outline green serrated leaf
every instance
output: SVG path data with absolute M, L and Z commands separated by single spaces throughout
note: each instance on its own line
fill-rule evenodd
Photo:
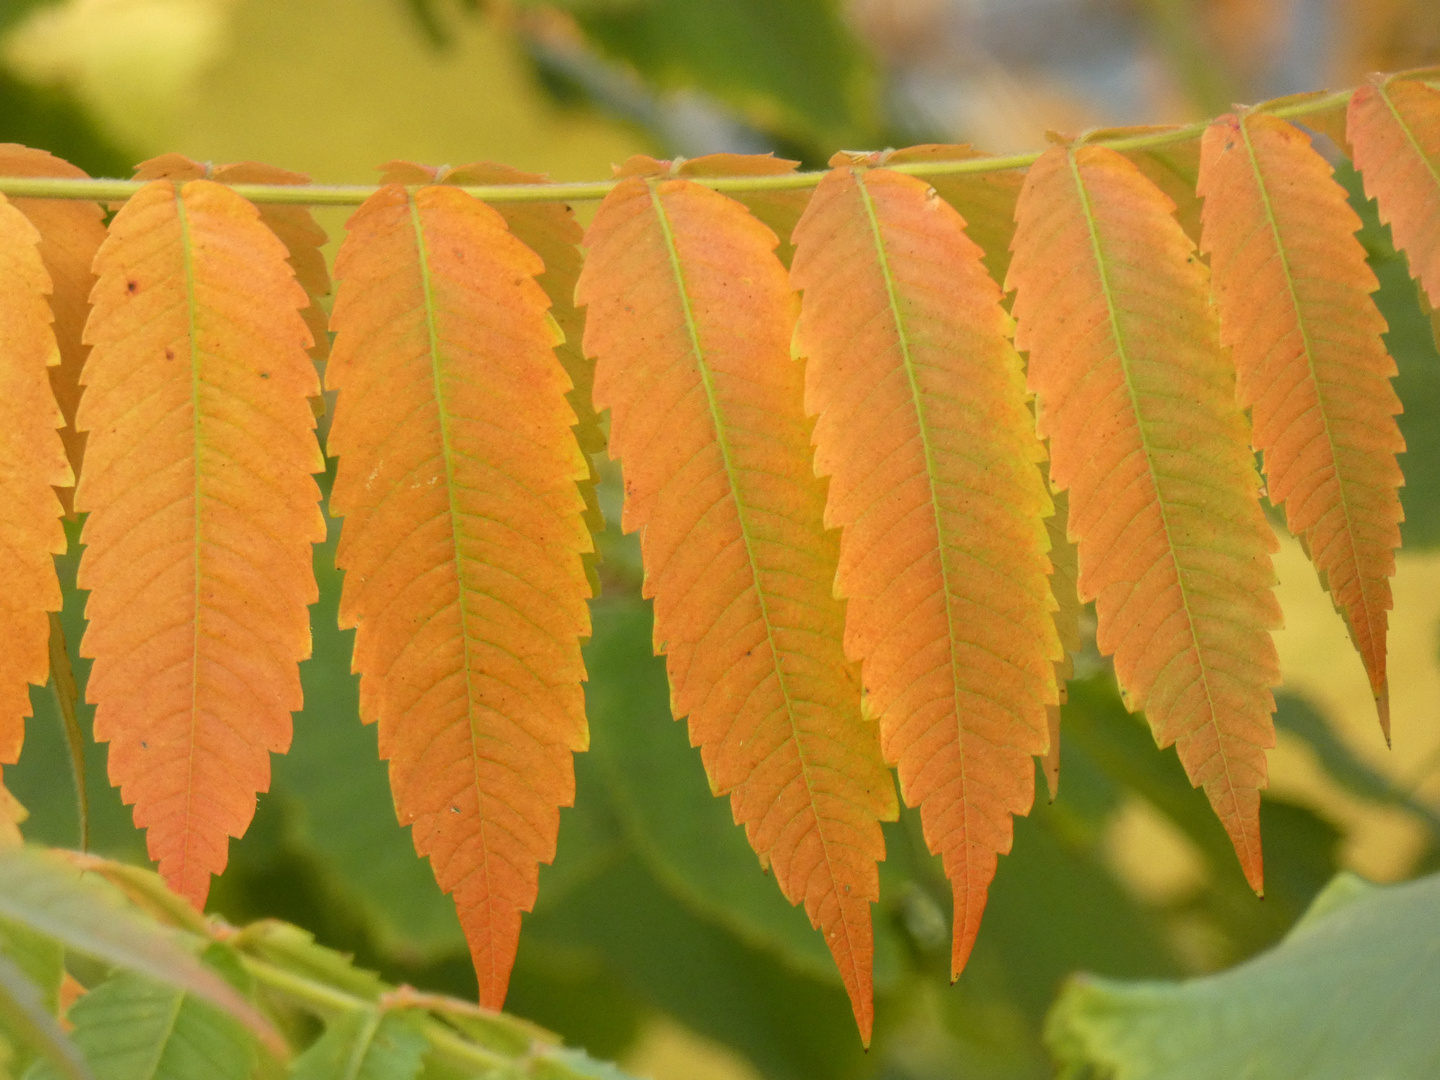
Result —
M 68 1014 L 75 1026 L 73 1037 L 99 1080 L 248 1080 L 257 1063 L 257 1046 L 253 1035 L 232 1016 L 190 992 L 125 971 L 109 979 L 77 1001 Z M 217 943 L 205 950 L 204 963 L 238 991 L 249 993 L 250 980 L 231 949 Z M 26 1080 L 54 1080 L 59 1074 L 46 1062 L 40 1062 L 26 1074 Z
M 366 1001 L 377 1001 L 386 988 L 379 976 L 370 971 L 356 967 L 349 956 L 318 944 L 311 933 L 291 924 L 272 919 L 265 919 L 248 925 L 233 941 L 236 948 L 274 964 L 289 972 L 320 981 Z
M 65 944 L 69 948 L 189 992 L 223 1008 L 277 1048 L 285 1045 L 270 1023 L 233 987 L 189 953 L 178 934 L 147 920 L 123 902 L 114 889 L 92 875 L 82 876 L 74 866 L 58 857 L 28 848 L 0 850 L 0 916 Z
M 383 1011 L 373 1008 L 342 1014 L 328 1025 L 324 1034 L 294 1062 L 289 1080 L 413 1080 L 419 1073 L 428 1045 L 423 1029 L 423 1014 L 411 1011 Z

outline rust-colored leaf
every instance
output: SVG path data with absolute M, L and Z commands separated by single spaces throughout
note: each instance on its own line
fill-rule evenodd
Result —
M 353 667 L 360 673 L 360 717 L 377 723 L 398 813 L 445 891 L 453 893 L 478 975 L 482 1005 L 502 1005 L 524 912 L 535 902 L 539 863 L 553 858 L 561 807 L 574 801 L 572 752 L 587 747 L 580 640 L 589 634 L 584 556 L 593 548 L 579 487 L 591 474 L 572 430 L 576 417 L 564 398 L 572 384 L 552 350 L 557 337 L 544 292 L 534 279 L 544 267 L 507 229 L 500 214 L 453 187 L 386 185 L 353 215 L 335 267 L 340 283 L 332 320 L 337 336 L 325 378 L 338 397 L 328 444 L 340 462 L 330 505 L 345 518 L 336 563 L 346 571 L 340 610 L 341 627 L 357 627 Z
M 1231 115 L 1216 120 L 1206 132 L 1200 190 L 1205 199 L 1202 249 L 1209 255 L 1222 343 L 1231 347 L 1237 368 L 1239 403 L 1252 410 L 1254 443 L 1263 453 L 1270 499 L 1285 508 L 1289 530 L 1301 539 L 1343 617 L 1364 663 L 1387 740 L 1389 733 L 1386 632 L 1402 511 L 1398 491 L 1402 478 L 1395 456 L 1405 445 L 1393 416 L 1402 408 L 1388 381 L 1397 371 L 1381 340 L 1386 325 L 1369 294 L 1379 286 L 1355 235 L 1361 223 L 1307 135 L 1273 115 Z
M 24 720 L 31 712 L 29 684 L 44 686 L 49 670 L 49 613 L 61 609 L 61 595 L 52 555 L 65 553 L 66 541 L 61 522 L 62 508 L 55 491 L 74 484 L 58 429 L 64 422 L 50 387 L 50 371 L 60 360 L 47 299 L 51 283 L 40 253 L 41 235 L 23 212 L 0 195 L 0 765 L 18 761 L 24 734 Z
M 729 794 L 735 818 L 791 903 L 801 903 L 832 951 L 867 1045 L 873 1020 L 871 903 L 880 898 L 876 860 L 885 857 L 879 820 L 896 817 L 893 782 L 881 759 L 876 727 L 862 716 L 859 679 L 842 651 L 843 607 L 832 594 L 837 540 L 823 525 L 824 486 L 814 475 L 803 408 L 803 371 L 788 352 L 797 307 L 770 230 L 739 204 L 641 157 L 605 200 L 585 238 L 589 253 L 576 296 L 587 306 L 586 351 L 597 357 L 596 404 L 611 411 L 611 453 L 622 461 L 625 479 L 624 528 L 641 531 L 646 595 L 655 598 L 655 648 L 666 655 L 675 716 L 687 717 L 716 794 Z
M 52 389 L 64 419 L 61 435 L 73 473 L 80 474 L 86 436 L 74 429 L 74 419 L 80 396 L 81 373 L 88 350 L 81 337 L 90 308 L 89 295 L 94 283 L 92 264 L 97 250 L 105 235 L 103 211 L 98 204 L 79 200 L 53 199 L 14 199 L 11 203 L 31 221 L 41 235 L 39 250 L 53 287 L 49 297 L 60 360 L 49 372 Z M 0 176 L 86 178 L 86 172 L 44 151 L 13 144 L 0 144 Z M 73 508 L 73 483 L 57 490 L 67 516 Z
M 1270 556 L 1276 542 L 1260 510 L 1247 424 L 1234 400 L 1234 374 L 1220 345 L 1207 298 L 1207 273 L 1171 212 L 1171 201 L 1119 153 L 1097 146 L 1057 146 L 1032 165 L 1020 200 L 1011 281 L 1016 288 L 1017 344 L 1030 352 L 1029 382 L 1037 397 L 1039 430 L 1050 439 L 1052 483 L 1069 492 L 1068 533 L 1078 543 L 1080 599 L 1097 601 L 1097 646 L 1114 657 L 1116 674 L 1131 709 L 1144 709 L 1160 746 L 1175 744 L 1192 783 L 1203 787 L 1232 840 L 1251 886 L 1262 888 L 1258 795 L 1266 777 L 1265 748 L 1274 745 L 1271 687 L 1278 682 L 1278 661 L 1269 632 L 1280 620 Z
M 98 277 L 85 338 L 91 347 L 76 426 L 90 434 L 75 508 L 88 513 L 78 585 L 91 591 L 82 654 L 95 659 L 86 695 L 96 704 L 95 738 L 109 742 L 109 773 L 147 834 L 148 848 L 170 886 L 201 907 L 212 875 L 226 866 L 228 836 L 241 836 L 269 779 L 269 754 L 289 748 L 292 712 L 302 707 L 297 664 L 310 651 L 308 604 L 316 600 L 310 546 L 326 536 L 312 473 L 323 467 L 306 398 L 318 392 L 302 310 L 308 301 L 286 262 L 286 252 L 250 204 L 216 182 L 159 180 L 142 187 L 117 214 L 96 259 Z
M 855 166 L 837 155 L 838 166 L 823 178 L 799 227 L 792 280 L 804 292 L 795 348 L 806 357 L 806 411 L 815 416 L 816 471 L 830 477 L 825 522 L 842 529 L 836 591 L 847 600 L 845 647 L 861 663 L 867 707 L 879 720 L 885 760 L 898 765 L 902 794 L 921 813 L 927 844 L 942 857 L 954 891 L 952 974 L 958 976 L 971 950 L 999 855 L 1012 846 L 1012 814 L 1029 812 L 1033 798 L 1034 756 L 1047 750 L 1047 706 L 1055 703 L 1056 637 L 1043 518 L 1053 510 L 1037 466 L 1044 456 L 1027 403 L 1021 363 L 1009 340 L 1010 320 L 960 215 L 923 181 L 886 169 Z
M 1350 103 L 1347 128 L 1355 163 L 1361 173 L 1367 195 L 1378 202 L 1380 219 L 1389 224 L 1396 247 L 1408 256 L 1410 271 L 1426 291 L 1431 308 L 1440 308 L 1440 90 L 1415 80 L 1379 78 L 1355 91 Z

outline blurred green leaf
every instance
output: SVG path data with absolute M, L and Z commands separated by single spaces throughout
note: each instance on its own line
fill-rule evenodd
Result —
M 232 1014 L 277 1046 L 280 1040 L 264 1017 L 230 985 L 192 956 L 177 934 L 147 920 L 123 902 L 110 887 L 91 876 L 83 877 L 74 867 L 60 858 L 27 848 L 0 851 L 0 916 L 61 942 L 69 948 L 161 981 L 166 985 L 199 996 Z
M 634 0 L 628 3 L 598 3 L 593 0 L 568 0 L 555 6 L 569 8 L 590 39 L 606 54 L 633 64 L 642 76 L 662 89 L 692 88 L 705 91 L 736 107 L 751 122 L 765 130 L 827 145 L 854 144 L 875 130 L 875 85 L 869 62 L 845 24 L 838 0 Z
M 128 972 L 121 972 L 84 995 L 69 1011 L 75 1027 L 73 1036 L 99 1080 L 248 1080 L 258 1061 L 254 1037 L 230 1015 L 188 991 Z M 248 994 L 252 983 L 231 950 L 216 943 L 205 950 L 204 962 L 238 992 Z M 48 1080 L 56 1074 L 42 1062 L 28 1072 L 26 1080 Z
M 438 889 L 428 863 L 415 854 L 409 831 L 398 824 L 389 787 L 386 764 L 379 758 L 375 726 L 360 724 L 358 710 L 358 678 L 350 672 L 353 631 L 338 631 L 337 616 L 341 576 L 334 566 L 334 536 L 330 543 L 315 548 L 314 564 L 321 597 L 312 610 L 313 657 L 300 665 L 305 707 L 296 717 L 290 753 L 273 759 L 273 796 L 293 798 L 301 811 L 294 840 L 319 855 L 373 917 L 382 945 L 431 956 L 465 947 L 452 901 Z
M 1237 959 L 1280 939 L 1337 869 L 1338 829 L 1306 809 L 1268 797 L 1261 801 L 1261 830 L 1265 840 L 1266 895 L 1261 903 L 1245 884 L 1228 838 L 1201 791 L 1192 788 L 1172 748 L 1159 752 L 1144 720 L 1125 711 L 1108 673 L 1072 681 L 1062 724 L 1063 738 L 1076 744 L 1112 781 L 1147 800 L 1193 842 L 1210 868 L 1205 889 L 1189 906 L 1212 922 L 1229 940 L 1229 959 Z
M 106 767 L 107 747 L 92 740 L 94 706 L 85 703 L 84 690 L 92 662 L 77 655 L 85 628 L 84 609 L 88 593 L 75 589 L 75 577 L 81 548 L 78 542 L 78 523 L 66 522 L 69 552 L 55 561 L 64 600 L 61 623 L 72 673 L 78 685 L 75 719 L 83 736 L 89 849 L 100 855 L 146 865 L 145 835 L 134 826 L 131 811 L 122 803 L 119 789 L 110 785 Z M 19 765 L 5 767 L 5 782 L 31 813 L 21 830 L 27 841 L 61 847 L 79 846 L 83 838 L 77 814 L 77 799 L 70 785 L 56 781 L 72 769 L 64 721 L 57 707 L 55 695 L 40 688 L 31 688 L 32 720 L 26 724 L 26 736 Z M 5 114 L 0 100 L 0 118 Z
M 1403 885 L 1357 890 L 1353 878 L 1337 882 L 1338 897 L 1323 892 L 1316 906 L 1324 910 L 1300 924 L 1274 949 L 1230 971 L 1182 983 L 1128 983 L 1087 977 L 1073 981 L 1058 1000 L 1047 1027 L 1047 1040 L 1066 1077 L 1096 1076 L 1125 1080 L 1352 1080 L 1359 1078 L 1416 1078 L 1440 1075 L 1440 1042 L 1434 1035 L 1440 1006 L 1440 876 Z
M 677 1019 L 682 1025 L 732 1047 L 750 1059 L 768 1080 L 787 1080 L 822 1076 L 837 1079 L 865 1072 L 866 1062 L 843 989 L 805 976 L 777 962 L 774 954 L 749 947 L 721 926 L 701 920 L 657 883 L 640 862 L 632 858 L 613 866 L 558 904 L 525 920 L 518 963 L 524 964 L 535 951 L 569 952 L 576 963 L 603 963 L 638 1000 Z M 885 1001 L 877 1002 L 876 1051 L 884 1045 L 887 1017 Z
M 698 750 L 689 745 L 686 726 L 672 720 L 664 659 L 653 656 L 651 606 L 637 597 L 594 605 L 594 636 L 587 649 L 587 709 L 592 725 L 591 751 L 601 768 L 614 804 L 646 865 L 669 890 L 707 918 L 723 924 L 752 946 L 774 950 L 784 961 L 813 976 L 839 985 L 839 975 L 821 934 L 811 926 L 803 910 L 790 904 L 761 866 L 742 829 L 733 821 L 728 798 L 717 799 L 710 790 Z M 882 987 L 898 978 L 899 948 L 883 924 L 877 928 L 875 979 Z
M 57 942 L 18 923 L 0 919 L 0 955 L 8 956 L 38 991 L 45 1009 L 53 1014 L 58 1012 L 60 987 L 64 971 L 64 947 Z
M 41 990 L 12 959 L 0 952 L 0 1029 L 12 1035 L 22 1048 L 29 1047 L 51 1070 L 53 1075 L 67 1077 L 71 1080 L 94 1080 L 78 1050 L 66 1035 L 44 1002 Z M 22 1068 L 28 1058 L 21 1056 L 15 1063 Z
M 424 1014 L 408 1011 L 384 1011 L 373 1008 L 341 1014 L 328 1024 L 323 1035 L 293 1062 L 290 1080 L 411 1080 L 418 1075 L 428 1046 L 423 1029 Z

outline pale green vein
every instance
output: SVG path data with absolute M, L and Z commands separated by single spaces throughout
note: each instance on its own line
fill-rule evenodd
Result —
M 684 318 L 693 358 L 704 389 L 719 449 L 732 496 L 760 611 L 800 766 L 820 840 L 826 852 L 826 865 L 839 893 L 829 852 L 830 843 L 821 824 L 821 816 L 814 804 L 811 770 L 794 710 L 791 692 L 775 638 L 773 624 L 747 518 L 747 509 L 738 484 L 727 433 L 728 429 L 714 385 L 713 375 L 708 365 L 669 219 L 653 179 L 646 185 L 665 245 Z M 848 925 L 842 916 L 840 922 L 849 945 Z
M 197 725 L 199 716 L 200 650 L 203 586 L 202 561 L 202 494 L 204 441 L 201 432 L 201 351 L 198 344 L 197 307 L 193 253 L 188 214 L 180 183 L 171 182 L 176 209 L 185 282 L 191 385 L 192 430 L 194 437 L 193 471 L 194 491 L 194 588 L 190 728 L 185 794 L 185 840 L 182 852 L 182 874 L 189 868 L 192 808 L 195 789 L 196 751 L 198 739 Z
M 454 555 L 468 720 L 470 729 L 473 777 L 477 800 L 477 815 L 484 872 L 488 894 L 490 849 L 485 837 L 485 819 L 479 808 L 484 806 L 477 747 L 485 736 L 477 726 L 470 637 L 470 626 L 460 536 L 460 510 L 456 501 L 457 482 L 454 473 L 454 453 L 441 366 L 441 350 L 435 299 L 422 218 L 415 198 L 412 193 L 407 200 L 416 247 L 417 264 L 424 301 L 433 386 L 446 481 L 446 491 Z

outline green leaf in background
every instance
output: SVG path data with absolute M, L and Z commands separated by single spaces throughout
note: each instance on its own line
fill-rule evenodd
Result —
M 569 8 L 590 40 L 611 57 L 632 63 L 644 78 L 663 89 L 693 88 L 707 92 L 737 108 L 753 124 L 772 133 L 827 145 L 858 145 L 875 130 L 875 81 L 866 57 L 844 22 L 838 0 L 636 0 L 626 3 L 598 3 L 593 0 L 570 0 L 557 6 Z
M 753 947 L 772 950 L 785 962 L 810 975 L 839 985 L 838 973 L 820 932 L 812 928 L 803 910 L 787 902 L 772 877 L 764 873 L 740 826 L 735 825 L 728 798 L 717 799 L 710 791 L 698 750 L 689 745 L 686 726 L 671 719 L 664 659 L 654 657 L 650 604 L 636 598 L 596 604 L 593 611 L 594 635 L 585 653 L 590 679 L 587 685 L 587 708 L 592 730 L 591 750 L 634 847 L 660 881 L 691 908 L 724 925 Z M 899 974 L 900 948 L 888 926 L 876 925 L 875 981 L 880 988 L 893 983 Z
M 572 963 L 596 963 L 611 971 L 628 993 L 650 1007 L 668 1014 L 692 1030 L 728 1045 L 748 1057 L 768 1080 L 835 1080 L 864 1073 L 868 1066 L 841 986 L 801 975 L 770 952 L 747 946 L 722 926 L 701 919 L 661 886 L 633 857 L 606 870 L 560 903 L 525 919 L 517 968 L 533 963 L 534 952 L 570 953 Z M 876 1053 L 884 1043 L 884 1001 L 877 1001 Z
M 1440 1076 L 1440 1040 L 1435 1037 L 1440 1000 L 1440 876 L 1389 887 L 1356 888 L 1354 878 L 1343 877 L 1317 900 L 1315 916 L 1304 919 L 1277 947 L 1227 972 L 1181 983 L 1129 983 L 1093 978 L 1075 979 L 1057 1001 L 1047 1028 L 1047 1040 L 1066 1077 L 1096 1076 L 1112 1080 L 1394 1080 Z
M 419 1073 L 428 1044 L 423 1031 L 423 1014 L 406 1011 L 388 1011 L 373 1008 L 342 1014 L 328 1025 L 323 1035 L 293 1063 L 289 1080 L 413 1080 Z
M 25 1051 L 41 1055 L 55 1075 L 75 1080 L 93 1080 L 75 1045 L 68 1039 L 43 999 L 43 992 L 12 959 L 0 952 L 0 1031 L 10 1036 L 14 1049 L 19 1055 L 12 1064 L 21 1069 L 29 1059 Z
M 127 971 L 111 977 L 79 999 L 70 1011 L 74 1039 L 99 1080 L 248 1080 L 257 1063 L 256 1039 L 230 1015 L 192 993 Z M 206 950 L 203 961 L 238 991 L 249 994 L 252 983 L 232 951 L 217 943 Z M 51 1080 L 57 1074 L 43 1061 L 27 1072 L 26 1080 Z
M 300 810 L 295 842 L 315 853 L 362 902 L 384 947 L 430 957 L 465 947 L 452 901 L 438 889 L 428 863 L 415 854 L 409 831 L 397 822 L 385 764 L 379 757 L 376 728 L 360 724 L 358 713 L 358 678 L 349 671 L 354 632 L 337 630 L 337 614 L 341 575 L 334 567 L 334 538 L 315 549 L 315 569 L 321 599 L 312 609 L 312 658 L 300 665 L 305 707 L 296 717 L 290 753 L 273 758 L 272 798 L 291 798 Z

